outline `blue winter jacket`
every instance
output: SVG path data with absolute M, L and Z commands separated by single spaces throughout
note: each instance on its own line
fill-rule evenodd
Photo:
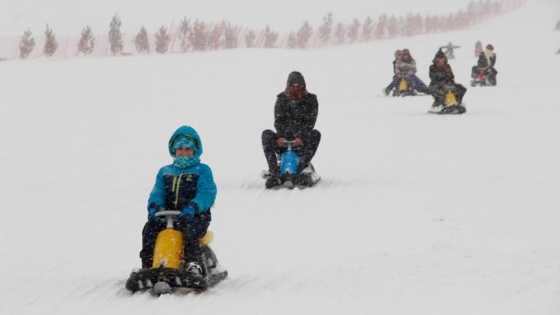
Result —
M 209 166 L 199 162 L 198 164 L 182 169 L 175 166 L 173 164 L 162 167 L 159 171 L 156 177 L 156 181 L 149 198 L 148 203 L 148 209 L 154 206 L 158 208 L 164 208 L 167 210 L 180 210 L 189 205 L 193 206 L 197 214 L 203 212 L 209 212 L 215 201 L 217 193 L 217 188 L 213 178 L 212 172 Z M 195 152 L 194 156 L 200 157 L 203 151 L 202 143 L 198 134 L 192 127 L 186 126 L 182 126 L 172 135 L 169 141 L 169 154 L 174 157 L 173 145 L 177 137 L 184 136 L 194 139 L 198 148 Z

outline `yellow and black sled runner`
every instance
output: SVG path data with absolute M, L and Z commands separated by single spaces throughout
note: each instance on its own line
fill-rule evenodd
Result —
M 428 113 L 437 114 L 450 114 L 454 115 L 466 113 L 466 109 L 464 105 L 458 103 L 455 93 L 454 88 L 450 87 L 444 96 L 442 101 L 438 103 L 436 101 L 436 106 L 432 106 L 432 109 L 428 111 Z
M 206 234 L 199 242 L 202 250 L 202 256 L 200 260 L 202 271 L 201 275 L 194 274 L 186 270 L 183 260 L 183 237 L 182 233 L 174 228 L 176 218 L 182 212 L 178 211 L 161 211 L 156 213 L 156 216 L 165 218 L 166 224 L 166 228 L 159 233 L 156 240 L 153 258 L 153 264 L 151 268 L 143 269 L 134 269 L 126 283 L 126 289 L 132 292 L 143 291 L 148 291 L 154 295 L 158 295 L 177 292 L 180 290 L 201 292 L 215 285 L 227 277 L 227 271 L 221 268 L 215 254 L 209 246 L 213 239 L 213 234 L 210 230 Z

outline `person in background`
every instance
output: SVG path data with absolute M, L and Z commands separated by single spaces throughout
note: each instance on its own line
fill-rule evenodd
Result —
M 457 48 L 461 48 L 461 46 L 456 46 L 451 43 L 453 42 L 449 42 L 446 46 L 441 46 L 440 49 L 446 48 L 445 54 L 448 59 L 455 59 L 454 53 L 454 49 Z
M 471 76 L 474 80 L 478 75 L 479 71 L 483 71 L 487 78 L 490 85 L 495 86 L 497 83 L 497 76 L 498 72 L 495 68 L 496 60 L 496 55 L 494 52 L 494 48 L 492 44 L 488 44 L 485 50 L 479 54 L 479 58 L 476 66 L 473 66 L 471 72 Z
M 304 172 L 308 167 L 318 148 L 321 138 L 321 134 L 318 130 L 314 129 L 318 114 L 319 105 L 316 95 L 308 92 L 306 88 L 306 83 L 302 74 L 298 71 L 294 71 L 289 74 L 286 86 L 284 91 L 277 95 L 274 111 L 274 125 L 276 132 L 268 129 L 263 131 L 261 137 L 264 154 L 268 165 L 268 172 L 270 175 L 278 175 L 280 171 L 277 159 L 276 154 L 281 154 L 286 151 L 285 140 L 295 140 L 294 149 L 299 155 L 298 174 Z M 274 176 L 266 180 L 274 180 Z
M 474 52 L 474 56 L 477 57 L 483 52 L 482 44 L 480 40 L 478 40 L 475 44 Z
M 398 86 L 400 80 L 404 79 L 411 85 L 412 89 L 416 90 L 419 92 L 428 94 L 429 92 L 428 88 L 422 80 L 416 76 L 417 69 L 416 62 L 408 49 L 404 49 L 396 63 L 395 77 L 394 78 L 393 85 Z
M 390 84 L 384 89 L 384 91 L 385 95 L 389 95 L 391 91 L 395 88 L 395 81 L 397 80 L 396 73 L 396 64 L 399 59 L 402 52 L 401 50 L 396 50 L 394 53 L 393 68 L 393 72 L 394 74 Z
M 446 56 L 440 48 L 432 61 L 433 64 L 429 67 L 429 73 L 431 81 L 429 85 L 431 94 L 434 98 L 434 103 L 432 104 L 432 108 L 436 108 L 440 106 L 445 106 L 444 101 L 445 94 L 453 89 L 459 106 L 460 104 L 461 106 L 463 97 L 467 90 L 464 86 L 455 82 L 453 72 Z

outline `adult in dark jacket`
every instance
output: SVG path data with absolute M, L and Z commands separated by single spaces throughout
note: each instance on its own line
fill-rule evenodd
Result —
M 458 105 L 461 105 L 463 97 L 467 90 L 463 85 L 459 84 L 454 81 L 454 75 L 447 58 L 440 48 L 436 54 L 432 64 L 429 68 L 429 74 L 431 81 L 429 85 L 431 93 L 435 100 L 431 107 L 436 107 L 444 104 L 444 98 L 446 93 L 450 90 L 454 90 L 454 91 Z
M 286 87 L 282 93 L 278 94 L 274 109 L 274 125 L 276 132 L 269 130 L 264 130 L 262 134 L 262 144 L 264 153 L 268 166 L 268 170 L 270 174 L 278 174 L 280 171 L 276 155 L 281 154 L 286 151 L 285 140 L 295 140 L 294 150 L 299 154 L 298 174 L 308 167 L 318 147 L 321 137 L 320 131 L 314 129 L 318 114 L 318 101 L 316 95 L 308 92 L 306 88 L 306 84 L 303 76 L 300 72 L 294 71 L 289 74 Z
M 485 75 L 488 76 L 488 80 L 491 85 L 495 86 L 497 83 L 496 77 L 498 72 L 495 68 L 496 59 L 496 55 L 494 52 L 494 46 L 490 44 L 486 46 L 485 51 L 481 52 L 478 59 L 477 65 L 472 67 L 471 76 L 474 80 L 477 78 L 479 71 L 484 71 Z
M 215 201 L 217 190 L 210 167 L 200 162 L 200 157 L 203 152 L 202 142 L 198 134 L 192 127 L 182 126 L 176 130 L 169 140 L 168 146 L 169 152 L 173 159 L 173 163 L 163 167 L 157 173 L 155 184 L 150 194 L 148 202 L 148 219 L 143 230 L 143 247 L 140 253 L 143 268 L 152 268 L 153 254 L 157 234 L 167 226 L 154 214 L 161 210 L 177 210 L 181 211 L 175 227 L 183 233 L 184 241 L 184 259 L 188 271 L 202 273 L 199 263 L 201 252 L 199 241 L 206 233 L 211 220 L 211 214 L 210 210 Z

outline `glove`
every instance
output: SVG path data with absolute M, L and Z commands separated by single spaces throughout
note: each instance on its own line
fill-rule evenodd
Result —
M 186 207 L 182 210 L 182 212 L 178 215 L 177 219 L 182 219 L 186 217 L 193 217 L 195 213 L 195 210 L 193 206 L 190 205 Z
M 148 210 L 149 216 L 151 219 L 157 223 L 159 223 L 161 222 L 159 218 L 156 216 L 157 208 L 155 205 Z
M 276 141 L 277 146 L 279 147 L 283 147 L 287 146 L 285 144 L 286 139 L 282 137 L 280 139 L 279 137 Z

